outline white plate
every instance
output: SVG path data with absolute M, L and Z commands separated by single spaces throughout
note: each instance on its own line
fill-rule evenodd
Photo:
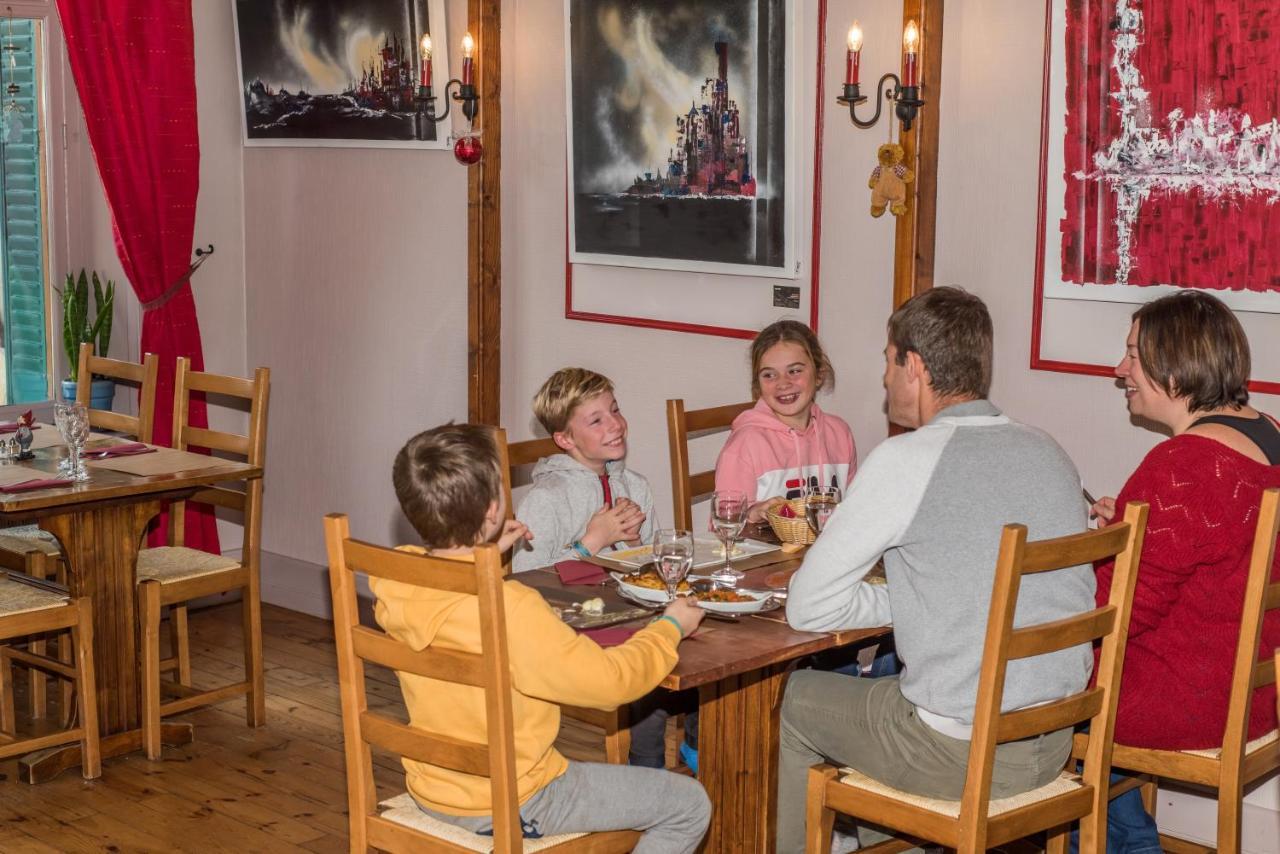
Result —
M 698 605 L 705 610 L 726 614 L 747 614 L 756 613 L 776 607 L 769 591 L 763 590 L 740 589 L 736 592 L 753 597 L 753 602 L 709 602 L 699 601 Z
M 701 569 L 723 564 L 724 560 L 723 546 L 716 537 L 706 536 L 695 537 L 693 570 Z M 652 546 L 647 545 L 616 551 L 602 551 L 596 556 L 629 567 L 638 568 L 653 561 Z M 735 543 L 731 561 L 779 549 L 781 546 L 748 539 Z
M 665 588 L 661 589 L 644 587 L 624 582 L 625 574 L 620 572 L 611 572 L 610 574 L 617 583 L 620 590 L 635 599 L 645 602 L 657 604 L 664 604 L 668 602 L 668 595 Z

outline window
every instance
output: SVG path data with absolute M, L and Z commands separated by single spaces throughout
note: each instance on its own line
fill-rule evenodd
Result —
M 49 312 L 46 169 L 42 22 L 30 19 L 0 18 L 0 256 L 0 303 L 2 307 L 0 338 L 0 384 L 0 403 L 11 404 L 50 400 Z

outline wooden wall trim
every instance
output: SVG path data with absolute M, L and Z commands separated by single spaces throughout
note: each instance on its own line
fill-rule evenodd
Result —
M 501 315 L 501 41 L 500 33 L 501 0 L 468 0 L 468 23 L 476 45 L 476 72 L 477 90 L 481 97 L 478 118 L 483 157 L 479 163 L 468 168 L 468 420 L 473 423 L 500 425 Z
M 911 297 L 933 286 L 936 210 L 937 173 L 942 66 L 943 0 L 903 0 L 903 24 L 912 19 L 917 20 L 921 33 L 921 99 L 927 103 L 919 112 L 911 130 L 902 133 L 900 139 L 905 151 L 905 161 L 915 173 L 915 181 L 910 186 L 910 198 L 907 213 L 898 217 L 895 238 L 893 305 L 895 309 Z

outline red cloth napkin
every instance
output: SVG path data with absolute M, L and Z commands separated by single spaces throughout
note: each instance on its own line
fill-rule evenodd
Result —
M 603 583 L 608 577 L 606 572 L 599 566 L 580 560 L 566 560 L 555 563 L 555 568 L 562 583 L 566 585 L 597 585 Z
M 617 626 L 583 631 L 581 634 L 591 638 L 602 648 L 608 648 L 622 644 L 641 629 L 637 627 Z
M 0 423 L 0 434 L 14 433 L 18 429 L 19 424 L 15 422 L 7 422 L 5 423 Z M 32 425 L 31 430 L 40 429 L 40 425 Z
M 68 479 L 55 479 L 36 479 L 22 482 L 6 486 L 0 486 L 0 492 L 9 493 L 32 491 L 41 489 L 73 485 L 75 481 Z
M 130 456 L 155 452 L 155 448 L 139 442 L 134 442 L 86 451 L 84 457 L 94 459 L 104 459 L 113 457 Z

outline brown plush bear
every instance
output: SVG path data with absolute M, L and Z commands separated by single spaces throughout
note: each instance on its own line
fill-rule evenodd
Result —
M 879 164 L 871 174 L 868 186 L 872 190 L 871 201 L 871 216 L 876 217 L 882 216 L 887 207 L 896 217 L 906 212 L 907 184 L 914 180 L 914 173 L 902 163 L 905 153 L 901 145 L 890 143 L 880 145 L 877 155 Z

